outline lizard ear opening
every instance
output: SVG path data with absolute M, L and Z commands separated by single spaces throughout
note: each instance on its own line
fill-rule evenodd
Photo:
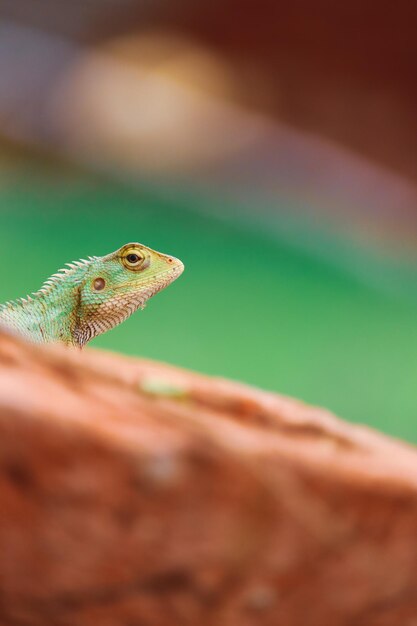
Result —
M 106 281 L 102 277 L 98 277 L 94 279 L 93 284 L 93 289 L 96 291 L 101 291 L 104 289 L 106 285 Z

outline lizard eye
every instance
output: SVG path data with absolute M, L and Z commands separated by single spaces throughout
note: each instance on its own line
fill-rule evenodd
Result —
M 146 259 L 144 255 L 139 252 L 133 251 L 126 253 L 122 258 L 123 263 L 127 269 L 135 270 L 139 270 L 144 269 L 148 265 L 145 263 Z

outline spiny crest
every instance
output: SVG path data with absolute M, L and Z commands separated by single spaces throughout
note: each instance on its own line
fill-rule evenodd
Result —
M 1 304 L 0 305 L 0 311 L 12 310 L 16 308 L 18 306 L 23 306 L 33 302 L 33 298 L 30 296 L 25 297 L 27 298 L 19 298 L 15 300 L 11 301 L 6 301 L 5 303 Z
M 53 289 L 65 281 L 68 277 L 75 276 L 80 268 L 85 269 L 94 261 L 95 261 L 100 257 L 96 257 L 89 256 L 88 259 L 79 259 L 81 260 L 65 264 L 67 267 L 62 268 L 52 275 L 45 281 L 40 289 L 32 294 L 32 295 L 36 296 L 48 294 Z
M 40 289 L 30 295 L 0 304 L 0 311 L 13 310 L 31 303 L 35 300 L 32 296 L 36 297 L 48 294 L 68 277 L 75 276 L 80 269 L 85 269 L 93 262 L 99 259 L 101 257 L 94 256 L 90 256 L 86 259 L 82 259 L 70 263 L 66 263 L 67 267 L 62 268 L 52 275 L 45 281 Z

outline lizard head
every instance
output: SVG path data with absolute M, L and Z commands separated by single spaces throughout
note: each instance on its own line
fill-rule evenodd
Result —
M 148 300 L 180 276 L 184 268 L 183 263 L 174 257 L 160 253 L 138 243 L 128 243 L 115 252 L 103 257 L 91 257 L 88 268 L 78 289 L 77 313 L 73 331 L 73 339 L 75 344 L 82 346 L 94 337 L 109 330 L 122 322 L 139 308 L 143 308 Z

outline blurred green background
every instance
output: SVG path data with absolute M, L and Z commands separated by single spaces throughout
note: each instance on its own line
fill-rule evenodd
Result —
M 229 377 L 326 407 L 341 416 L 417 443 L 417 160 L 417 40 L 415 34 L 417 5 L 403 0 L 380 7 L 370 2 L 333 3 L 323 0 L 286 3 L 275 0 L 213 0 L 206 2 L 116 0 L 55 3 L 5 0 L 0 7 L 0 302 L 28 294 L 65 263 L 91 255 L 107 254 L 133 239 L 182 259 L 187 269 L 182 277 L 121 326 L 92 342 L 97 347 L 158 359 L 210 374 Z
M 297 225 L 298 238 L 288 237 L 270 220 L 267 230 L 253 228 L 248 221 L 223 218 L 240 209 L 223 198 L 188 194 L 147 184 L 135 189 L 72 169 L 55 167 L 41 160 L 34 166 L 33 159 L 17 159 L 0 186 L 0 301 L 21 296 L 38 288 L 43 280 L 66 262 L 90 255 L 103 255 L 134 239 L 181 258 L 187 269 L 176 283 L 149 302 L 146 309 L 92 343 L 97 347 L 162 360 L 211 374 L 229 377 L 303 399 L 308 402 L 325 406 L 351 421 L 367 423 L 392 434 L 417 442 L 417 377 L 415 271 L 411 265 L 389 262 L 345 238 L 336 245 L 334 237 L 301 221 Z M 351 263 L 341 264 L 342 255 L 356 259 L 363 272 L 356 276 Z M 214 202 L 223 219 L 206 213 L 204 208 Z M 304 234 L 314 246 L 302 246 L 304 227 L 309 231 Z M 316 255 L 316 249 L 328 251 L 325 255 Z

